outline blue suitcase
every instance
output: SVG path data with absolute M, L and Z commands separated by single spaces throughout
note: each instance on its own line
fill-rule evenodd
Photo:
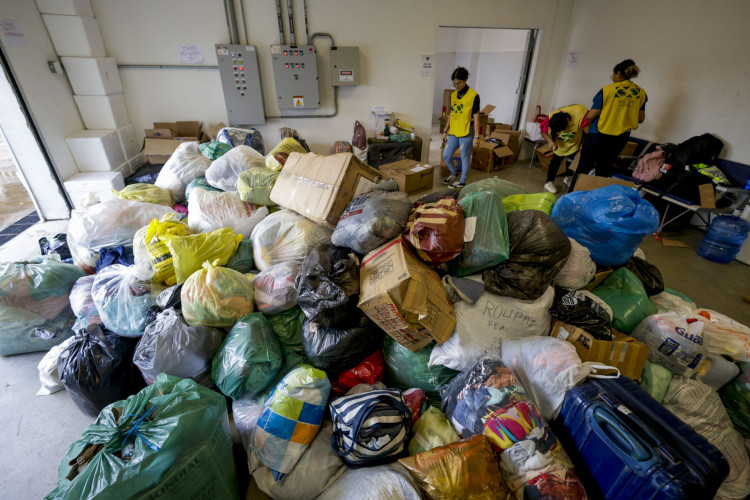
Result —
M 729 472 L 729 465 L 721 452 L 628 378 L 623 376 L 616 379 L 591 379 L 567 392 L 558 418 L 553 423 L 553 429 L 573 461 L 590 498 L 623 499 L 712 499 Z

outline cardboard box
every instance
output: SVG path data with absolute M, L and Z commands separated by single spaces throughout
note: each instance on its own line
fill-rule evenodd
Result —
M 84 123 L 87 129 L 116 129 L 128 125 L 130 122 L 125 103 L 124 97 L 122 93 L 108 95 L 75 95 L 73 96 Z
M 634 154 L 638 144 L 634 142 L 628 141 L 625 146 L 620 153 L 619 156 L 634 156 Z
M 109 171 L 126 161 L 127 157 L 124 153 L 117 130 L 85 130 L 64 138 L 80 172 L 92 172 Z
M 181 121 L 179 122 L 154 122 L 154 128 L 145 130 L 146 139 L 144 145 L 144 154 L 149 163 L 154 164 L 164 164 L 181 143 L 187 141 L 191 141 L 206 142 L 202 129 L 202 124 L 198 121 Z
M 275 203 L 285 208 L 291 209 L 312 220 L 333 229 L 347 206 L 355 197 L 370 190 L 374 185 L 374 181 L 381 176 L 380 172 L 360 161 L 351 153 L 340 153 L 328 156 L 312 153 L 302 154 L 297 152 L 290 154 L 270 194 L 270 199 Z
M 92 17 L 86 17 L 71 15 L 65 15 L 43 14 L 42 17 L 56 52 L 59 56 L 78 57 L 106 57 L 106 51 L 99 27 L 98 20 Z
M 512 149 L 513 155 L 505 158 L 505 164 L 510 164 L 515 163 L 519 152 L 523 135 L 523 131 L 517 131 L 502 129 L 504 130 L 496 130 L 490 134 L 489 138 L 500 140 L 502 144 Z
M 557 321 L 552 326 L 551 336 L 564 340 L 573 344 L 579 357 L 584 362 L 596 362 L 615 367 L 619 369 L 621 374 L 626 376 L 635 381 L 640 380 L 641 376 L 650 348 L 646 345 L 633 338 L 615 330 L 613 332 L 613 341 L 598 340 L 580 328 Z
M 385 180 L 393 179 L 397 182 L 400 191 L 409 194 L 425 189 L 432 188 L 434 177 L 434 167 L 430 165 L 420 163 L 414 160 L 407 159 L 381 166 L 380 172 Z
M 444 89 L 443 96 L 441 115 L 445 119 L 451 112 L 451 106 L 450 101 L 451 95 L 455 89 Z
M 509 147 L 500 145 L 496 143 L 482 141 L 480 140 L 477 147 L 472 150 L 471 168 L 488 172 L 494 171 L 500 169 L 504 163 L 505 159 L 513 156 L 513 152 Z
M 615 184 L 621 185 L 632 188 L 634 186 L 633 182 L 612 178 L 588 175 L 579 175 L 575 185 L 575 189 L 572 191 L 588 191 Z
M 554 154 L 551 148 L 546 144 L 544 144 L 536 149 L 537 158 L 541 166 L 546 170 L 548 170 L 552 160 Z M 566 159 L 559 165 L 557 175 L 563 174 L 566 170 Z
M 403 346 L 412 351 L 416 351 L 424 347 L 433 340 L 443 344 L 452 334 L 456 323 L 455 311 L 436 272 L 414 257 L 402 242 L 402 238 L 398 237 L 383 246 L 369 253 L 364 257 L 360 271 L 360 300 L 358 306 L 381 328 Z

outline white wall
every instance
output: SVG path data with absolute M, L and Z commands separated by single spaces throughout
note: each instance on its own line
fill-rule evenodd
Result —
M 578 103 L 590 106 L 593 97 L 600 88 L 610 83 L 609 77 L 615 64 L 626 58 L 633 58 L 643 72 L 635 81 L 646 90 L 649 99 L 646 110 L 646 120 L 633 135 L 645 139 L 677 143 L 708 131 L 720 137 L 726 144 L 722 157 L 744 163 L 750 163 L 750 142 L 746 139 L 750 124 L 750 38 L 747 34 L 747 24 L 750 19 L 750 3 L 746 0 L 723 0 L 719 2 L 708 0 L 632 0 L 624 4 L 608 0 L 575 0 L 569 38 L 560 61 L 560 71 L 552 101 L 545 111 L 569 104 Z M 570 52 L 580 52 L 579 67 L 566 67 L 566 56 Z

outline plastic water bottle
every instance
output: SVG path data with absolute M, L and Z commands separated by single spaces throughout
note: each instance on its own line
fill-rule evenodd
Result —
M 750 231 L 750 222 L 743 220 L 737 215 L 732 216 L 720 216 L 715 218 L 709 227 L 706 235 L 698 248 L 698 252 L 702 257 L 716 262 L 725 263 L 732 262 L 747 238 Z

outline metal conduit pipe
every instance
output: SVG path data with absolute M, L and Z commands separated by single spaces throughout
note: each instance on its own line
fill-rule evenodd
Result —
M 293 5 L 292 0 L 287 0 L 287 8 L 289 23 L 290 39 L 290 43 L 292 46 L 296 45 L 294 29 L 293 10 Z
M 281 0 L 276 0 L 277 13 L 277 17 L 279 26 L 280 42 L 281 45 L 285 45 L 285 32 L 284 34 L 282 15 Z
M 309 31 L 308 23 L 307 6 L 307 0 L 303 0 L 304 19 L 305 25 L 306 44 L 310 45 L 311 41 Z
M 242 25 L 245 43 L 245 45 L 249 45 L 248 39 L 247 26 L 245 12 L 244 4 L 244 0 L 239 0 L 240 1 L 241 15 Z
M 185 69 L 192 70 L 218 70 L 218 66 L 207 66 L 185 65 L 172 65 L 164 64 L 166 65 L 156 64 L 118 64 L 117 67 L 119 69 L 177 69 L 181 70 Z

